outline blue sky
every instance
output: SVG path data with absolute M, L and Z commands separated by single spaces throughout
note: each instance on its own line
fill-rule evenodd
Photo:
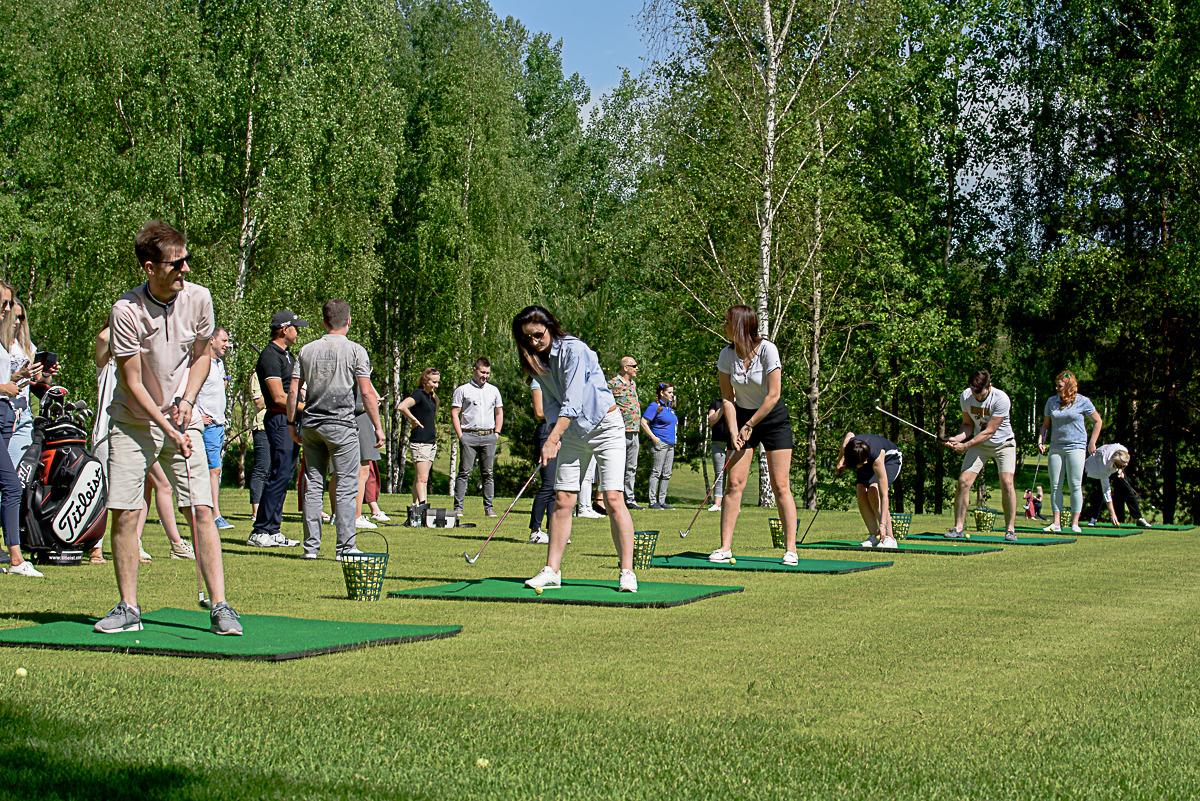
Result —
M 641 58 L 646 50 L 634 18 L 642 10 L 642 0 L 612 0 L 596 3 L 573 0 L 491 0 L 491 7 L 500 20 L 510 15 L 518 19 L 532 32 L 548 32 L 553 40 L 562 39 L 564 74 L 579 73 L 589 87 L 594 105 L 599 96 L 617 87 L 623 66 L 635 75 L 643 70 Z

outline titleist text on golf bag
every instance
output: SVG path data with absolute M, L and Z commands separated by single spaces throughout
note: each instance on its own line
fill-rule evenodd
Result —
M 40 417 L 34 420 L 33 441 L 17 469 L 24 488 L 21 522 L 21 541 L 30 550 L 52 552 L 79 551 L 93 546 L 104 534 L 107 506 L 107 483 L 100 461 L 86 449 L 86 432 L 67 417 L 52 421 Z

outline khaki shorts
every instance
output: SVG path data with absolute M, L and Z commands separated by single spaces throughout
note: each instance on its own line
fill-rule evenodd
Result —
M 409 442 L 409 449 L 410 456 L 413 462 L 432 462 L 435 460 L 437 447 L 435 443 L 413 443 Z
M 211 507 L 213 502 L 206 453 L 203 440 L 203 424 L 201 415 L 195 414 L 187 431 L 191 444 L 191 457 L 186 461 L 159 427 L 146 423 L 129 423 L 112 421 L 107 470 L 109 487 L 108 508 L 128 511 L 142 508 L 146 473 L 153 462 L 158 461 L 171 481 L 181 508 L 194 505 Z M 187 474 L 189 465 L 192 478 L 189 489 Z
M 974 446 L 965 452 L 962 467 L 962 473 L 969 472 L 979 474 L 984 468 L 988 459 L 994 459 L 999 473 L 1015 474 L 1016 464 L 1016 448 L 1015 439 L 1011 439 L 1000 445 L 994 445 L 989 442 Z

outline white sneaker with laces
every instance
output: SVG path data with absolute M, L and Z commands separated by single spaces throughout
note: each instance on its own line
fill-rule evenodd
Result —
M 273 542 L 279 547 L 294 547 L 300 545 L 300 541 L 291 539 L 279 532 L 269 536 L 271 536 Z
M 1043 529 L 1044 533 L 1045 532 L 1061 533 L 1062 529 L 1059 524 L 1051 524 Z
M 29 560 L 25 560 L 19 565 L 9 567 L 9 574 L 12 575 L 36 578 L 45 577 L 41 572 L 34 568 L 32 564 Z
M 579 507 L 576 515 L 577 517 L 584 518 L 599 519 L 606 516 L 598 513 L 589 506 Z
M 255 547 L 277 547 L 280 545 L 275 540 L 272 535 L 266 532 L 258 531 L 251 534 L 247 540 L 247 545 Z
M 639 590 L 635 574 L 632 570 L 621 569 L 619 577 L 619 592 L 628 592 L 635 593 Z
M 371 519 L 377 522 L 385 523 L 390 522 L 391 518 L 382 511 L 371 514 Z
M 885 536 L 878 546 L 879 548 L 892 549 L 898 549 L 898 544 L 895 538 L 891 536 Z
M 549 544 L 549 538 L 547 533 L 540 530 L 532 531 L 531 530 L 528 544 Z
M 721 511 L 721 506 L 718 504 L 714 504 L 708 508 L 708 512 L 717 512 Z
M 787 551 L 782 558 L 782 564 L 788 566 L 798 566 L 798 553 Z
M 544 589 L 561 588 L 561 572 L 546 566 L 535 576 L 525 582 L 525 586 L 534 589 L 540 588 Z
M 355 529 L 376 529 L 379 527 L 366 516 L 359 516 L 355 521 Z
M 861 546 L 865 548 L 871 548 L 876 547 L 879 543 L 879 539 L 876 535 L 871 535 L 865 540 L 861 542 Z
M 1082 533 L 1082 528 L 1077 524 L 1069 526 L 1069 530 L 1073 533 L 1078 533 L 1076 534 Z
M 708 557 L 708 561 L 715 563 L 728 563 L 732 556 L 732 551 L 718 548 Z
M 171 548 L 170 555 L 172 559 L 194 560 L 195 556 L 193 546 L 187 541 L 182 539 L 178 542 L 171 543 Z
M 1144 518 L 1139 518 L 1138 525 L 1147 528 L 1151 528 L 1152 524 Z

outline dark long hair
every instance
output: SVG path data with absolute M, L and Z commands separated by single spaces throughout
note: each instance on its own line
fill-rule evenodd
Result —
M 758 333 L 758 320 L 756 312 L 750 306 L 741 304 L 732 306 L 727 310 L 726 321 L 733 344 L 738 355 L 742 358 L 748 358 L 763 339 Z
M 543 375 L 548 371 L 548 365 L 538 353 L 531 348 L 528 338 L 522 330 L 523 326 L 530 323 L 544 325 L 551 337 L 551 343 L 569 337 L 559 322 L 549 310 L 537 305 L 530 305 L 516 315 L 512 323 L 512 333 L 518 352 L 522 370 L 526 376 Z

